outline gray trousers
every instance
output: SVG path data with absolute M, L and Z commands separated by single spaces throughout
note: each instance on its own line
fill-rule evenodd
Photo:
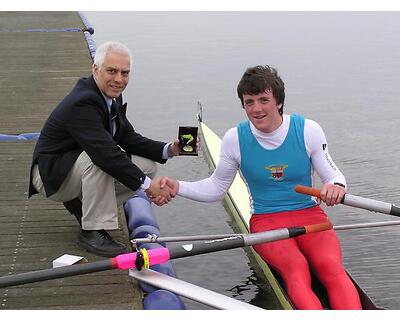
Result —
M 82 152 L 76 161 L 66 178 L 57 192 L 49 197 L 50 200 L 57 202 L 66 202 L 78 197 L 82 200 L 82 228 L 86 230 L 112 230 L 118 228 L 118 220 L 117 207 L 129 199 L 135 192 L 121 184 L 94 164 L 89 157 L 86 152 Z M 132 162 L 140 168 L 145 174 L 151 178 L 156 174 L 157 166 L 154 161 L 137 156 L 132 156 Z M 33 184 L 37 191 L 47 197 L 44 189 L 42 180 L 37 165 L 33 167 L 32 176 Z

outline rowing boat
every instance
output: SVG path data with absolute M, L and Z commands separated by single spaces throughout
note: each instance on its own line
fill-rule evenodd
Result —
M 249 223 L 251 216 L 250 203 L 248 189 L 238 171 L 232 184 L 224 198 L 224 202 L 228 211 L 235 221 L 238 227 L 242 233 L 249 233 Z M 220 152 L 221 140 L 216 133 L 211 130 L 203 121 L 202 116 L 202 108 L 199 102 L 199 113 L 197 116 L 199 124 L 199 128 L 202 144 L 202 149 L 209 166 L 211 170 L 215 170 L 217 164 L 220 156 Z M 290 300 L 284 288 L 282 281 L 277 273 L 271 269 L 265 261 L 251 248 L 251 253 L 254 257 L 263 274 L 273 290 L 274 293 L 282 308 L 288 310 L 294 309 L 294 306 Z M 352 276 L 348 274 L 358 291 L 363 309 L 372 310 L 380 309 L 357 283 Z M 319 297 L 325 308 L 329 308 L 326 292 L 322 286 L 314 276 L 313 278 L 313 289 Z

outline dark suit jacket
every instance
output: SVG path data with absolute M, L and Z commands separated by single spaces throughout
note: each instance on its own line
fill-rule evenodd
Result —
M 72 90 L 51 113 L 41 132 L 33 154 L 32 168 L 37 163 L 39 167 L 39 172 L 42 179 L 47 197 L 54 194 L 59 188 L 82 151 L 86 151 L 94 164 L 132 190 L 137 190 L 145 179 L 145 175 L 138 167 L 133 164 L 127 154 L 121 150 L 119 145 L 128 153 L 144 157 L 162 163 L 166 162 L 162 157 L 162 152 L 166 143 L 149 139 L 135 132 L 126 115 L 126 104 L 119 106 L 116 121 L 117 131 L 113 139 L 109 122 L 109 112 L 104 98 L 97 86 L 92 76 L 88 78 L 81 78 Z M 29 187 L 29 197 L 37 192 L 32 183 L 32 172 Z M 117 102 L 122 104 L 122 97 L 118 97 Z

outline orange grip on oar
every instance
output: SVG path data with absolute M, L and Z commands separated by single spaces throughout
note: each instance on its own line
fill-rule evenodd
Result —
M 310 233 L 319 232 L 328 230 L 333 229 L 333 224 L 330 222 L 326 222 L 324 223 L 316 224 L 312 225 L 304 226 L 306 231 L 305 233 L 307 234 Z
M 305 194 L 320 198 L 320 190 L 315 188 L 305 186 L 301 185 L 297 185 L 295 186 L 295 190 L 298 194 L 299 193 Z
M 333 227 L 332 223 L 328 221 L 323 223 L 310 225 L 298 227 L 287 228 L 289 234 L 288 237 L 290 238 L 306 234 L 318 232 L 325 231 L 332 229 L 333 229 Z

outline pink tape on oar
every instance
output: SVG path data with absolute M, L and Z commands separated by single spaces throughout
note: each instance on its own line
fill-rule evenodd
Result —
M 129 269 L 135 267 L 136 258 L 138 253 L 134 253 L 130 253 L 118 255 L 118 256 L 112 259 L 112 264 L 117 268 L 123 270 Z M 150 265 L 154 265 L 162 263 L 169 261 L 170 257 L 169 250 L 166 248 L 158 248 L 156 249 L 152 249 L 147 251 L 149 256 Z

